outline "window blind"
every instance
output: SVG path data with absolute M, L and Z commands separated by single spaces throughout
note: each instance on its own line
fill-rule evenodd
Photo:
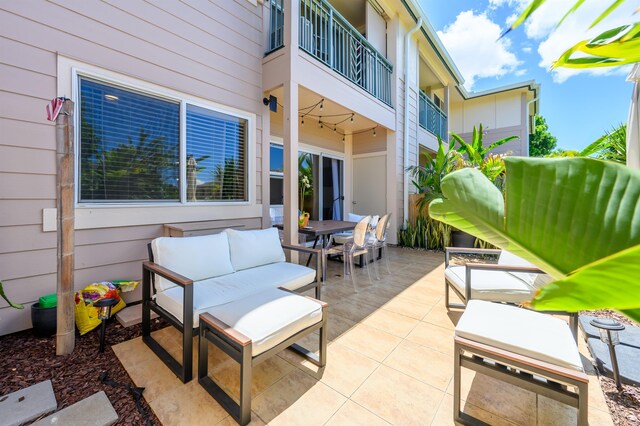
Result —
M 175 201 L 179 200 L 179 165 L 180 103 L 80 77 L 80 159 L 79 198 L 80 202 Z
M 220 200 L 235 201 L 247 201 L 247 120 L 219 112 L 192 105 L 187 105 L 186 115 L 187 197 L 187 202 Z

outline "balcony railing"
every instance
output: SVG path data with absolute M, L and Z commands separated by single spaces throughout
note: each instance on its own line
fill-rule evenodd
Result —
M 431 100 L 427 94 L 420 90 L 419 101 L 419 123 L 422 128 L 446 141 L 447 139 L 447 115 Z
M 299 30 L 299 47 L 323 63 L 363 89 L 388 105 L 392 105 L 391 100 L 391 82 L 392 64 L 381 54 L 336 10 L 324 0 L 300 0 Z M 283 27 L 284 23 L 283 0 L 271 0 L 269 51 L 275 50 L 283 45 Z

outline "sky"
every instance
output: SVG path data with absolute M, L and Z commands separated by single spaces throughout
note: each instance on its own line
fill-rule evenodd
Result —
M 640 0 L 627 0 L 607 18 L 590 30 L 587 26 L 612 2 L 599 0 L 587 0 L 556 29 L 556 24 L 577 0 L 548 0 L 522 25 L 500 40 L 499 36 L 529 3 L 530 0 L 420 0 L 427 17 L 438 34 L 465 80 L 465 88 L 470 91 L 480 91 L 527 80 L 534 80 L 541 85 L 540 114 L 546 119 L 550 131 L 558 140 L 558 148 L 581 150 L 613 127 L 627 121 L 632 85 L 626 79 L 631 67 L 603 68 L 596 70 L 551 69 L 551 64 L 567 49 L 579 41 L 590 38 L 606 30 L 640 19 L 634 12 L 640 5 Z

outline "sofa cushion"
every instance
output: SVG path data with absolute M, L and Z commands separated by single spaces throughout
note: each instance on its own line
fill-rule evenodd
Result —
M 472 270 L 471 277 L 471 298 L 475 299 L 506 302 L 513 303 L 519 303 L 530 300 L 533 296 L 535 289 L 530 285 L 518 278 L 506 272 L 496 271 Z M 464 295 L 466 294 L 466 266 L 449 266 L 445 271 L 445 276 L 447 280 L 457 287 L 460 292 Z
M 498 265 L 513 266 L 521 266 L 528 267 L 537 268 L 535 265 L 524 259 L 512 253 L 505 250 L 502 250 L 498 260 Z M 538 273 L 511 272 L 507 272 L 510 274 L 522 280 L 528 284 L 533 285 Z
M 583 371 L 581 359 L 575 341 L 568 325 L 563 320 L 550 315 L 532 311 L 508 305 L 472 300 L 468 304 L 455 329 L 455 334 L 460 337 L 542 361 L 579 371 Z
M 217 278 L 216 281 L 227 288 L 247 289 L 254 292 L 261 288 L 270 288 L 283 287 L 289 290 L 295 290 L 313 282 L 316 277 L 316 270 L 304 266 L 286 262 L 279 262 L 243 270 L 232 274 Z
M 230 303 L 213 307 L 206 311 L 213 316 L 248 337 L 252 340 L 252 355 L 256 356 L 272 348 L 298 332 L 317 323 L 322 320 L 322 308 L 320 304 L 302 296 L 276 289 L 270 289 Z
M 231 262 L 235 270 L 237 271 L 273 263 L 285 261 L 285 255 L 281 245 L 277 228 L 268 228 L 261 230 L 239 231 L 231 229 L 224 230 L 228 237 Z
M 154 239 L 151 244 L 155 263 L 193 280 L 196 281 L 228 274 L 234 272 L 230 257 L 228 238 L 226 233 L 221 233 L 212 235 L 174 238 L 170 237 L 162 237 Z M 176 285 L 156 275 L 156 290 L 164 291 Z
M 194 283 L 194 327 L 198 325 L 199 314 L 210 307 L 228 303 L 271 288 L 283 287 L 291 290 L 295 290 L 314 281 L 316 274 L 314 270 L 301 265 L 284 262 L 281 262 L 244 270 L 231 274 L 201 281 Z M 183 288 L 175 287 L 156 294 L 156 302 L 180 321 L 183 322 Z

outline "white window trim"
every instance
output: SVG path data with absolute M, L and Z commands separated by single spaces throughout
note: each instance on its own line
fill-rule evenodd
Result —
M 86 229 L 182 222 L 191 221 L 258 217 L 262 215 L 262 204 L 256 204 L 256 114 L 231 107 L 122 74 L 58 55 L 57 71 L 57 95 L 66 97 L 70 94 L 78 112 L 79 106 L 78 76 L 84 76 L 162 98 L 181 102 L 181 132 L 180 137 L 181 161 L 187 160 L 181 157 L 186 156 L 183 144 L 186 144 L 184 119 L 186 115 L 186 104 L 202 107 L 247 120 L 247 189 L 248 201 L 218 201 L 186 202 L 186 195 L 181 185 L 180 201 L 163 202 L 89 203 L 79 203 L 77 188 L 74 195 L 76 211 L 76 229 Z M 56 227 L 55 222 L 50 224 L 54 208 L 43 212 L 43 230 L 55 231 Z M 75 184 L 78 189 L 79 144 L 75 143 Z M 80 128 L 79 113 L 74 115 L 74 139 L 79 142 Z M 186 168 L 181 167 L 181 179 L 187 179 L 182 174 Z M 128 210 L 123 215 L 123 209 Z

